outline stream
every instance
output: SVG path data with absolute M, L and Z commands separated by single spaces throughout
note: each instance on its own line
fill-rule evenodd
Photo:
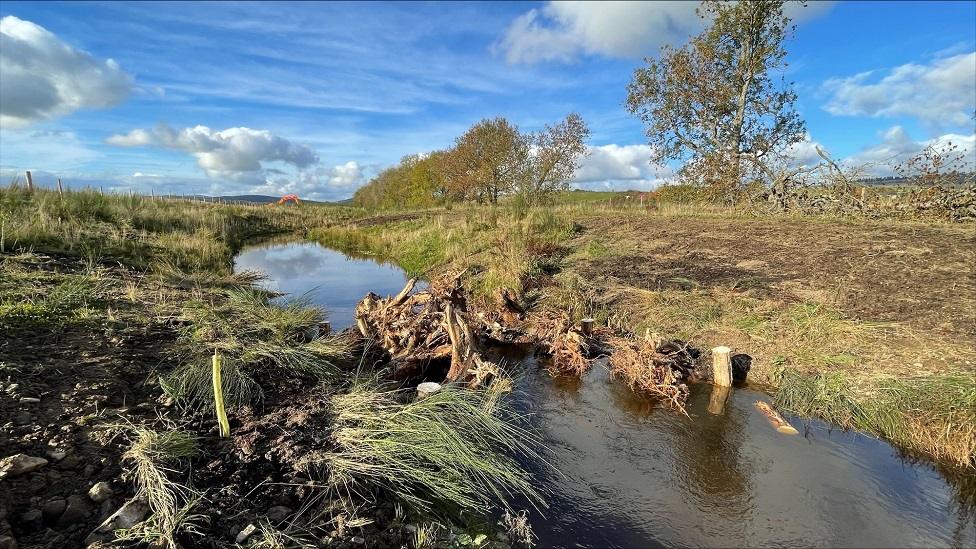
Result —
M 972 479 L 947 479 L 929 463 L 905 459 L 891 444 L 856 432 L 844 431 L 819 421 L 787 417 L 800 435 L 783 435 L 772 428 L 753 403 L 770 399 L 765 393 L 748 388 L 735 388 L 721 416 L 708 413 L 711 385 L 692 385 L 687 418 L 609 379 L 604 368 L 596 367 L 583 379 L 552 378 L 536 358 L 514 354 L 509 359 L 523 363 L 514 402 L 530 414 L 549 448 L 552 468 L 536 467 L 536 477 L 548 494 L 549 509 L 532 513 L 531 523 L 542 547 L 773 546 L 917 547 L 976 546 L 976 507 Z M 352 258 L 314 243 L 297 242 L 257 245 L 245 249 L 235 258 L 235 269 L 266 272 L 265 287 L 324 306 L 335 330 L 353 325 L 355 304 L 369 291 L 386 296 L 398 293 L 408 278 L 398 267 L 367 258 Z

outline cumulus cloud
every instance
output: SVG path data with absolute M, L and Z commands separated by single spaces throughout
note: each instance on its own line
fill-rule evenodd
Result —
M 135 129 L 126 134 L 118 134 L 108 137 L 107 143 L 121 147 L 154 146 L 178 150 L 191 154 L 197 159 L 197 163 L 210 178 L 223 178 L 252 183 L 262 183 L 273 170 L 265 167 L 263 163 L 280 162 L 300 168 L 306 168 L 318 162 L 318 156 L 310 147 L 294 143 L 266 130 L 259 130 L 243 127 L 236 127 L 218 131 L 202 126 L 177 130 L 165 125 L 161 125 L 152 130 Z
M 652 148 L 648 145 L 624 145 L 611 144 L 600 146 L 590 146 L 588 152 L 574 178 L 574 183 L 577 187 L 593 190 L 597 189 L 618 190 L 648 190 L 657 186 L 674 175 L 669 167 L 651 163 Z
M 885 117 L 905 115 L 916 117 L 927 124 L 937 127 L 971 124 L 976 102 L 976 51 L 933 60 L 930 64 L 905 64 L 886 71 L 871 71 L 844 78 L 832 78 L 824 83 L 823 89 L 831 95 L 823 109 L 835 115 Z
M 518 17 L 511 23 L 504 36 L 496 45 L 496 50 L 504 52 L 507 61 L 511 63 L 547 61 L 569 61 L 583 54 L 595 54 L 616 57 L 638 57 L 654 53 L 661 45 L 684 42 L 689 36 L 702 28 L 702 22 L 695 12 L 698 3 L 685 1 L 635 2 L 620 1 L 594 2 L 550 2 L 541 8 L 531 10 Z M 805 8 L 791 4 L 786 10 L 796 20 L 806 19 L 830 9 L 831 2 L 817 2 Z
M 65 44 L 53 34 L 37 24 L 10 15 L 0 19 L 0 90 L 0 124 L 10 127 L 22 127 L 34 122 L 62 116 L 83 108 L 103 108 L 118 104 L 127 97 L 133 86 L 133 79 L 113 59 L 101 60 Z
M 274 195 L 293 194 L 317 200 L 334 200 L 346 198 L 351 195 L 353 191 L 364 184 L 367 178 L 365 168 L 355 161 L 350 161 L 333 167 L 317 166 L 311 169 L 299 171 L 295 177 L 269 177 L 261 184 L 251 188 L 250 192 L 260 194 L 270 194 Z

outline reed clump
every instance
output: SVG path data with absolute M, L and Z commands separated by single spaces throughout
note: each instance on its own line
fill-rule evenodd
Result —
M 537 436 L 525 426 L 524 419 L 498 400 L 498 395 L 490 390 L 474 390 L 450 386 L 423 398 L 411 401 L 412 391 L 389 389 L 372 382 L 358 381 L 346 392 L 332 396 L 334 450 L 310 456 L 306 461 L 308 467 L 327 472 L 331 484 L 343 493 L 368 496 L 372 489 L 380 488 L 418 510 L 426 512 L 455 511 L 484 515 L 496 504 L 507 508 L 515 498 L 525 498 L 539 506 L 544 505 L 541 494 L 532 484 L 530 474 L 520 465 L 520 459 L 544 463 Z

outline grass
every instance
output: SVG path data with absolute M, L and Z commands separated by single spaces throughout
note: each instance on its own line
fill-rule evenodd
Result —
M 806 375 L 790 368 L 781 373 L 775 396 L 778 405 L 795 413 L 822 418 L 846 428 L 853 428 L 886 438 L 905 448 L 919 450 L 937 459 L 976 468 L 976 389 L 972 377 L 964 374 L 934 375 L 904 379 L 887 379 L 870 383 L 859 382 L 841 373 Z
M 533 209 L 523 212 L 513 208 L 478 208 L 466 207 L 418 219 L 404 220 L 378 225 L 355 225 L 323 227 L 309 232 L 310 237 L 334 248 L 360 254 L 367 252 L 376 257 L 393 261 L 413 276 L 427 277 L 443 269 L 463 269 L 469 271 L 468 286 L 477 296 L 487 297 L 499 288 L 507 287 L 519 291 L 525 290 L 526 280 L 543 273 L 552 266 L 553 257 L 560 253 L 560 246 L 574 231 L 573 225 L 564 217 L 545 209 Z
M 331 483 L 344 493 L 367 494 L 371 488 L 381 488 L 420 512 L 456 511 L 484 515 L 498 502 L 506 508 L 516 498 L 524 498 L 543 506 L 543 499 L 517 458 L 543 461 L 538 452 L 538 438 L 520 425 L 522 420 L 497 401 L 497 396 L 489 391 L 447 387 L 425 398 L 411 401 L 412 391 L 390 390 L 369 382 L 357 382 L 345 393 L 334 395 L 331 404 L 335 414 L 333 437 L 336 444 L 335 450 L 308 457 L 308 465 L 328 472 Z
M 195 437 L 189 433 L 181 430 L 156 431 L 142 426 L 132 426 L 127 429 L 130 445 L 121 458 L 132 466 L 129 471 L 137 487 L 136 496 L 144 498 L 154 515 L 135 529 L 122 533 L 121 538 L 146 542 L 159 541 L 166 547 L 177 546 L 175 536 L 181 531 L 194 528 L 194 523 L 199 519 L 191 513 L 197 495 L 193 489 L 169 478 L 178 473 L 178 469 L 186 466 L 189 460 L 197 451 L 197 442 Z
M 69 324 L 84 323 L 94 316 L 93 306 L 97 304 L 99 292 L 99 284 L 96 278 L 86 275 L 53 275 L 51 282 L 40 287 L 24 287 L 23 282 L 38 282 L 37 278 L 30 276 L 19 276 L 4 269 L 0 271 L 0 287 L 3 291 L 0 301 L 0 330 L 57 329 Z

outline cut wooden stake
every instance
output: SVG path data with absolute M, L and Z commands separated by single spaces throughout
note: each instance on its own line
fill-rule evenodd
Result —
M 583 335 L 587 336 L 591 336 L 593 332 L 594 322 L 594 318 L 582 318 L 581 321 L 581 331 Z
M 331 323 L 328 321 L 323 321 L 318 324 L 318 330 L 319 336 L 325 336 L 331 334 Z
M 63 201 L 63 188 L 62 183 L 60 178 L 57 178 L 59 196 Z
M 708 412 L 714 415 L 723 415 L 727 403 L 731 392 L 731 388 L 726 386 L 713 385 L 708 406 Z
M 32 175 L 30 170 L 26 170 L 26 176 L 28 187 L 28 192 L 33 192 L 33 184 Z
M 799 432 L 791 425 L 771 406 L 767 403 L 762 401 L 756 401 L 755 404 L 756 408 L 765 416 L 773 427 L 779 432 L 783 434 L 795 435 Z
M 428 396 L 439 391 L 442 387 L 441 384 L 434 382 L 422 382 L 417 387 L 417 398 L 420 399 Z
M 729 387 L 732 383 L 731 358 L 730 360 L 731 348 L 724 346 L 720 346 L 712 349 L 713 368 L 713 383 L 720 386 Z

